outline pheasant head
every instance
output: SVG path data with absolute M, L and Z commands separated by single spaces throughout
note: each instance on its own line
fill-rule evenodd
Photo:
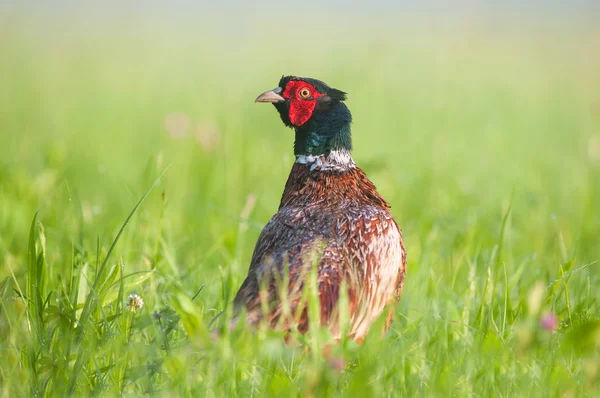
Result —
M 344 103 L 346 99 L 346 92 L 333 88 L 320 80 L 290 76 L 283 76 L 275 89 L 264 92 L 257 97 L 255 102 L 272 103 L 280 114 L 281 119 L 285 125 L 295 130 L 295 136 L 294 151 L 296 156 L 310 156 L 323 155 L 327 156 L 333 151 L 351 152 L 351 139 L 350 126 L 352 119 L 350 111 Z

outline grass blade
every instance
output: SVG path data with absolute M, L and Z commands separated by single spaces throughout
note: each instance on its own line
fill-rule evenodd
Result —
M 86 329 L 87 321 L 90 315 L 92 306 L 96 298 L 96 289 L 101 276 L 116 245 L 129 222 L 138 209 L 169 168 L 168 166 L 147 190 L 139 200 L 131 211 L 122 225 L 111 245 L 100 267 L 96 273 L 95 279 L 88 294 L 78 323 L 78 327 L 75 336 L 75 346 L 79 345 Z M 82 364 L 84 356 L 78 356 L 74 368 L 68 392 L 70 396 L 74 394 L 78 375 L 82 368 Z

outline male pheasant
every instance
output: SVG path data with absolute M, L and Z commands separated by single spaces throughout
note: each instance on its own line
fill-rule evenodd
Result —
M 255 326 L 265 320 L 271 327 L 288 330 L 295 325 L 302 334 L 309 328 L 308 306 L 303 292 L 312 272 L 316 272 L 320 311 L 320 324 L 329 328 L 335 339 L 342 337 L 337 306 L 341 288 L 345 286 L 349 304 L 349 336 L 358 341 L 363 340 L 371 325 L 390 302 L 398 299 L 402 289 L 406 270 L 406 254 L 400 229 L 390 213 L 390 206 L 378 193 L 363 171 L 355 164 L 351 156 L 351 114 L 344 102 L 347 94 L 315 79 L 283 76 L 275 89 L 261 93 L 255 102 L 273 103 L 285 125 L 295 130 L 294 154 L 296 159 L 286 184 L 278 211 L 263 229 L 256 244 L 247 277 L 236 295 L 234 305 L 237 312 L 245 306 L 248 322 Z M 389 327 L 392 311 L 390 311 L 385 327 Z M 281 287 L 285 280 L 283 296 Z

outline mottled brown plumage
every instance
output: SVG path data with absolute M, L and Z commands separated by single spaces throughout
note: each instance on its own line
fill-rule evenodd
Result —
M 359 341 L 363 339 L 373 321 L 381 314 L 385 306 L 398 299 L 403 286 L 406 269 L 406 255 L 400 229 L 389 212 L 390 206 L 378 193 L 363 171 L 354 164 L 349 152 L 349 129 L 347 146 L 327 145 L 327 140 L 345 143 L 345 138 L 330 134 L 325 141 L 325 148 L 305 149 L 315 142 L 319 143 L 320 136 L 311 137 L 311 132 L 323 126 L 331 128 L 340 118 L 345 106 L 336 111 L 336 107 L 341 100 L 333 101 L 332 107 L 321 112 L 339 112 L 333 118 L 327 114 L 310 115 L 308 123 L 311 130 L 304 132 L 296 125 L 296 146 L 304 146 L 305 154 L 298 154 L 287 181 L 278 211 L 264 228 L 255 247 L 248 274 L 235 299 L 235 308 L 245 307 L 249 324 L 257 325 L 264 320 L 272 327 L 288 330 L 295 325 L 302 333 L 309 329 L 308 309 L 303 295 L 311 270 L 316 267 L 317 285 L 321 312 L 319 322 L 330 329 L 335 338 L 341 336 L 337 307 L 341 286 L 347 286 L 350 320 L 349 335 Z M 319 91 L 319 98 L 327 96 L 327 85 Z M 293 90 L 301 90 L 305 85 L 296 82 Z M 268 93 L 270 102 L 275 102 L 278 98 Z M 303 115 L 290 118 L 300 120 L 307 119 Z M 281 86 L 282 96 L 287 98 L 285 88 Z M 309 90 L 319 90 L 312 83 Z M 299 138 L 312 141 L 298 143 Z M 284 106 L 279 112 L 288 112 Z M 310 126 L 315 119 L 319 124 Z M 292 92 L 291 101 L 296 100 Z

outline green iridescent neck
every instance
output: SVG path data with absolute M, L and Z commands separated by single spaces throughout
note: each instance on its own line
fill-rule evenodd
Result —
M 295 136 L 294 151 L 295 155 L 318 155 L 327 154 L 333 151 L 343 151 L 350 152 L 352 148 L 350 124 L 352 120 L 351 115 L 347 107 L 342 103 L 338 103 L 333 111 L 321 113 L 315 113 L 307 123 L 300 127 L 295 128 Z

